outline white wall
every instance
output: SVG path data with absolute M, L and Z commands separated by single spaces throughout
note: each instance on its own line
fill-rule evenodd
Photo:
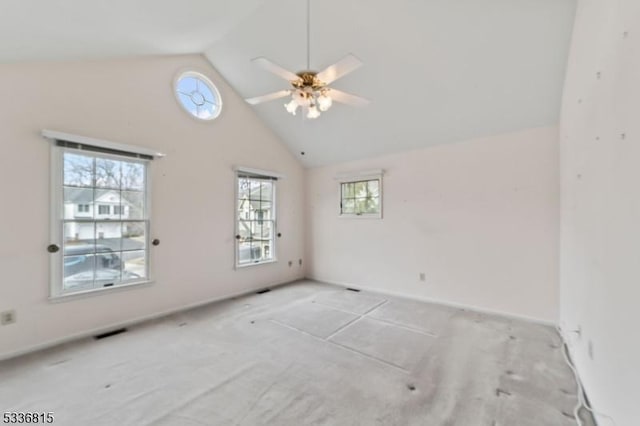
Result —
M 0 215 L 0 311 L 16 309 L 17 323 L 0 328 L 0 358 L 46 343 L 109 325 L 272 284 L 289 281 L 304 276 L 303 268 L 287 266 L 287 259 L 296 260 L 303 255 L 303 170 L 297 161 L 200 55 L 89 62 L 0 65 L 0 192 L 2 199 Z M 157 282 L 153 285 L 59 303 L 48 302 L 49 287 L 47 246 L 49 242 L 49 145 L 39 134 L 43 128 L 154 148 L 167 153 L 167 157 L 152 164 L 153 204 L 152 237 L 162 240 L 161 246 L 152 249 L 153 269 Z M 279 225 L 283 236 L 278 243 L 279 263 L 234 270 L 234 183 L 233 164 L 277 171 L 286 175 L 286 179 L 279 182 Z M 180 109 L 172 93 L 173 78 L 181 68 L 200 69 L 218 85 L 224 100 L 222 115 L 211 124 L 194 121 Z
M 559 200 L 557 127 L 530 130 L 309 170 L 307 174 L 307 258 L 312 260 L 307 275 L 319 280 L 349 284 L 416 297 L 428 298 L 548 321 L 558 320 L 558 250 Z M 337 173 L 384 168 L 383 220 L 338 218 L 339 195 L 338 183 L 334 178 Z M 426 282 L 419 281 L 419 272 L 426 272 Z
M 561 324 L 568 331 L 582 327 L 582 339 L 568 332 L 580 374 L 595 408 L 614 417 L 618 426 L 634 426 L 640 424 L 638 405 L 640 401 L 640 334 L 637 329 L 640 322 L 640 148 L 640 3 L 636 0 L 580 0 L 570 58 L 561 123 L 562 215 L 561 238 Z M 593 357 L 589 357 L 588 342 L 592 343 Z M 612 424 L 603 419 L 601 425 Z

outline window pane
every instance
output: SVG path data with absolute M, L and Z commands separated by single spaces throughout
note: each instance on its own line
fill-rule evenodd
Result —
M 365 197 L 366 195 L 367 182 L 355 182 L 354 187 L 355 185 L 355 196 L 358 197 Z
M 238 244 L 238 264 L 250 263 L 259 260 L 260 256 L 259 252 L 260 248 L 256 246 L 254 247 L 251 242 L 242 242 Z
M 369 195 L 374 197 L 378 197 L 379 193 L 379 181 L 377 180 L 372 180 L 367 182 L 368 193 Z
M 121 204 L 121 194 L 119 190 L 110 189 L 106 190 L 102 189 L 97 189 L 94 191 L 95 195 L 95 205 L 97 206 L 96 219 L 120 220 L 120 216 L 117 209 L 114 207 L 119 207 Z
M 347 214 L 351 214 L 355 213 L 355 201 L 354 199 L 350 199 L 348 200 L 344 200 L 342 204 L 342 212 Z
M 63 172 L 64 178 L 63 177 L 64 185 L 70 186 L 93 187 L 93 181 L 94 157 L 75 154 L 65 153 L 64 156 L 64 168 Z
M 63 219 L 93 219 L 93 213 L 92 209 L 94 196 L 92 188 L 64 187 L 64 212 Z
M 247 199 L 249 198 L 250 190 L 250 183 L 248 179 L 244 178 L 239 178 L 238 181 L 238 198 L 241 199 Z
M 261 255 L 261 260 L 271 260 L 272 258 L 271 241 L 263 241 L 265 240 L 258 242 L 254 244 L 258 247 L 258 251 Z
M 272 200 L 273 186 L 273 182 L 271 181 L 262 181 L 261 184 L 261 198 L 264 202 L 264 200 L 270 201 Z
M 273 215 L 272 214 L 273 206 L 271 202 L 264 202 L 264 201 L 260 203 L 260 210 L 257 214 L 257 219 L 260 220 L 271 220 Z
M 243 200 L 238 200 L 238 218 L 242 220 L 249 220 L 251 215 L 251 202 L 247 199 L 241 199 Z
M 121 187 L 121 162 L 119 161 L 97 157 L 96 162 L 95 183 L 96 187 L 118 189 Z
M 356 205 L 355 210 L 356 214 L 360 214 L 366 212 L 366 204 L 367 200 L 364 198 L 360 198 L 356 199 Z
M 64 225 L 64 255 L 80 255 L 95 252 L 95 224 L 92 222 L 88 223 L 78 222 L 66 222 Z
M 64 256 L 64 266 L 63 289 L 64 291 L 71 290 L 75 291 L 88 290 L 93 288 L 94 281 L 95 257 L 92 253 L 88 255 L 78 255 Z
M 251 233 L 250 234 L 249 239 L 253 241 L 254 240 L 259 240 L 260 238 L 261 226 L 258 221 L 251 221 L 250 224 Z
M 253 180 L 249 180 L 249 199 L 254 200 L 260 200 L 261 188 L 261 183 L 259 180 L 255 180 L 251 179 Z
M 269 241 L 273 239 L 274 233 L 274 222 L 272 221 L 264 221 L 262 224 L 262 231 L 261 236 L 263 240 Z
M 354 184 L 352 183 L 346 183 L 342 184 L 342 198 L 351 198 L 355 197 L 355 193 Z
M 96 243 L 98 247 L 100 246 L 108 248 L 114 251 L 121 251 L 122 226 L 120 221 L 115 221 L 113 222 L 97 222 L 95 225 L 95 233 Z
M 121 257 L 123 262 L 122 277 L 122 281 L 132 281 L 139 280 L 142 278 L 147 278 L 146 257 L 146 251 L 132 251 L 130 252 L 122 252 Z
M 144 192 L 130 191 L 123 191 L 121 194 L 121 198 L 122 210 L 121 217 L 123 220 L 132 219 L 145 219 L 145 196 Z
M 96 247 L 97 252 L 95 256 L 96 269 L 95 272 L 95 287 L 98 288 L 116 284 L 121 280 L 122 260 L 120 256 L 120 252 L 117 252 L 105 245 L 98 244 Z
M 251 223 L 250 221 L 240 220 L 238 223 L 238 231 L 241 238 L 241 240 L 246 240 L 250 238 L 251 236 Z
M 120 269 L 104 267 L 100 266 L 100 261 L 98 260 L 97 268 L 95 273 L 95 277 L 94 288 L 110 287 L 119 284 L 121 280 L 122 272 Z
M 145 188 L 145 166 L 140 163 L 126 162 L 122 162 L 122 189 L 126 190 L 130 190 L 143 191 Z
M 255 221 L 253 227 L 253 235 L 252 235 L 254 243 L 258 243 L 262 241 L 263 239 L 263 222 L 259 221 Z
M 145 237 L 146 230 L 146 226 L 144 222 L 122 222 L 122 250 L 140 250 L 145 248 L 146 236 Z
M 379 199 L 377 198 L 371 198 L 366 200 L 365 207 L 365 212 L 368 213 L 378 213 L 379 211 Z

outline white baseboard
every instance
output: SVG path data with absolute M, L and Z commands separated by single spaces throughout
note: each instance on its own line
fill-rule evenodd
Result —
M 90 337 L 111 331 L 140 324 L 149 321 L 157 319 L 188 310 L 250 294 L 265 288 L 274 288 L 294 283 L 303 280 L 303 278 L 293 280 L 274 284 L 262 285 L 255 288 L 246 290 L 228 295 L 220 296 L 186 305 L 124 321 L 110 324 L 60 338 L 47 341 L 43 343 L 27 347 L 17 351 L 0 354 L 0 361 L 2 361 L 46 349 L 85 338 Z
M 556 327 L 557 323 L 553 321 L 540 319 L 538 318 L 485 308 L 473 305 L 468 305 L 445 300 L 412 295 L 407 293 L 397 292 L 371 287 L 363 286 L 358 284 L 343 282 L 320 279 L 310 277 L 306 279 L 318 282 L 337 286 L 345 288 L 350 288 L 377 293 L 394 297 L 437 304 L 455 308 L 463 309 L 485 314 L 493 315 L 536 323 L 542 325 Z

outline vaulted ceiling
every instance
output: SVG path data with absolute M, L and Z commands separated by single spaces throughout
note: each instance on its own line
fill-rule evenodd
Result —
M 201 53 L 232 28 L 249 13 L 266 0 L 1 0 L 0 5 L 0 62 L 94 59 L 128 56 L 194 53 Z
M 363 109 L 337 104 L 315 121 L 288 115 L 281 100 L 252 107 L 307 166 L 316 166 L 534 127 L 552 125 L 558 121 L 564 75 L 575 9 L 574 0 L 312 0 L 311 29 L 311 68 L 319 70 L 351 52 L 362 60 L 364 66 L 334 84 L 336 88 L 372 99 L 372 103 Z M 202 52 L 243 98 L 287 88 L 287 83 L 251 64 L 250 59 L 264 56 L 295 72 L 306 68 L 306 0 L 183 0 L 179 1 L 127 0 L 94 1 L 78 0 L 3 0 L 0 9 L 0 62 L 39 60 L 92 59 L 121 56 L 169 54 Z

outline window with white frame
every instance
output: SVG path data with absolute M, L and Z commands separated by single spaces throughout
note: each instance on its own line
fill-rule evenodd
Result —
M 366 217 L 381 218 L 382 212 L 382 173 L 374 176 L 358 176 L 344 177 L 340 178 L 340 215 L 346 217 Z
M 237 189 L 236 234 L 236 264 L 239 267 L 276 261 L 275 243 L 276 233 L 276 187 L 277 177 L 252 173 L 237 171 L 236 181 Z
M 150 219 L 148 185 L 148 169 L 151 156 L 118 151 L 57 140 L 53 147 L 52 182 L 53 199 L 52 234 L 55 242 L 54 247 L 61 246 L 60 256 L 55 256 L 52 266 L 52 296 L 61 296 L 126 285 L 149 282 L 149 235 Z

